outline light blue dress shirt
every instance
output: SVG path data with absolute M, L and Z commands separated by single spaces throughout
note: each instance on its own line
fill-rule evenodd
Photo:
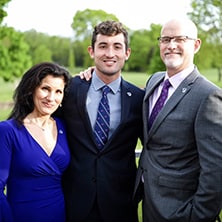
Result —
M 118 126 L 120 122 L 121 118 L 121 95 L 120 91 L 121 77 L 119 77 L 119 78 L 107 85 L 111 88 L 111 92 L 108 94 L 108 98 L 110 107 L 110 125 L 109 138 L 113 133 L 114 131 Z M 94 70 L 92 77 L 92 82 L 89 88 L 87 96 L 86 105 L 88 113 L 92 128 L 93 130 L 95 125 L 98 107 L 100 101 L 102 96 L 102 92 L 101 89 L 105 84 L 97 75 L 95 71 Z

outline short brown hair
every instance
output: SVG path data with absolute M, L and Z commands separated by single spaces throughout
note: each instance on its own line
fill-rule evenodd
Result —
M 127 50 L 129 46 L 128 33 L 126 29 L 124 28 L 123 24 L 117 21 L 116 21 L 106 20 L 108 21 L 104 21 L 95 26 L 94 29 L 91 41 L 91 45 L 94 50 L 94 48 L 98 33 L 99 34 L 109 36 L 114 36 L 118 34 L 123 33 L 124 37 L 124 39 L 126 50 Z

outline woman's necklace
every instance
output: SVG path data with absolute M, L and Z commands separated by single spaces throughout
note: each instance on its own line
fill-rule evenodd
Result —
M 48 129 L 45 127 L 43 127 L 39 125 L 31 119 L 29 119 L 30 123 L 33 124 L 44 132 Z M 53 120 L 52 116 L 51 118 L 50 116 L 50 120 Z
M 43 131 L 47 131 L 45 130 L 47 129 L 40 126 L 36 123 L 33 121 L 30 122 L 32 123 L 36 126 Z

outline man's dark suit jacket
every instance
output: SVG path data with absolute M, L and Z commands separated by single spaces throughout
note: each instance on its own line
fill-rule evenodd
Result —
M 121 82 L 121 122 L 101 152 L 98 150 L 95 141 L 93 133 L 86 107 L 86 102 L 87 94 L 91 81 L 81 80 L 78 75 L 72 79 L 69 89 L 69 91 L 64 100 L 61 111 L 66 124 L 69 145 L 71 153 L 71 163 L 69 168 L 64 177 L 64 189 L 67 207 L 67 211 L 68 221 L 77 222 L 84 221 L 96 200 L 105 222 L 133 222 L 137 221 L 137 207 L 132 200 L 136 173 L 135 150 L 138 138 L 142 136 L 142 103 L 144 95 L 144 91 L 122 79 Z

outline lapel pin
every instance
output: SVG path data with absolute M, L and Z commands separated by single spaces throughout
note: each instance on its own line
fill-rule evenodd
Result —
M 185 93 L 187 90 L 187 88 L 182 88 L 182 93 Z
M 129 97 L 133 95 L 132 94 L 131 92 L 127 92 L 127 94 Z

